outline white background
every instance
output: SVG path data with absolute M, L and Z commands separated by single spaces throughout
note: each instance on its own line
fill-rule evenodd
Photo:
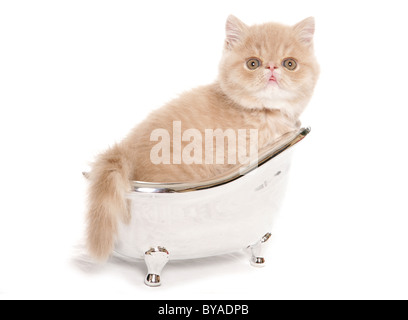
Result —
M 1 1 L 0 6 L 0 198 L 0 299 L 19 298 L 41 298 L 199 299 L 351 299 L 408 298 L 408 256 L 407 154 L 406 125 L 408 117 L 407 88 L 408 62 L 407 34 L 408 24 L 403 1 L 80 1 Z M 162 288 L 148 288 L 143 285 L 144 263 L 126 264 L 113 260 L 103 267 L 83 263 L 78 255 L 84 228 L 86 182 L 80 174 L 96 154 L 121 138 L 150 112 L 184 91 L 215 80 L 223 44 L 225 19 L 232 13 L 249 24 L 271 21 L 293 24 L 311 15 L 316 18 L 315 49 L 321 68 L 321 75 L 314 97 L 302 118 L 303 124 L 312 126 L 312 133 L 297 149 L 281 218 L 267 255 L 269 265 L 262 270 L 250 267 L 244 254 L 240 253 L 214 258 L 169 263 L 164 270 Z

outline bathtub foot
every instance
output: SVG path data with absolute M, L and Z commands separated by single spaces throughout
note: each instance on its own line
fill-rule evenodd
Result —
M 251 265 L 257 267 L 261 267 L 265 266 L 265 262 L 264 253 L 266 245 L 266 242 L 270 239 L 271 235 L 271 233 L 266 233 L 258 242 L 253 245 L 249 246 L 252 255 L 250 261 Z
M 161 247 L 155 247 L 145 252 L 145 262 L 147 266 L 148 270 L 147 276 L 144 281 L 147 286 L 155 287 L 161 285 L 160 275 L 162 270 L 168 261 L 169 259 L 169 252 L 165 248 Z

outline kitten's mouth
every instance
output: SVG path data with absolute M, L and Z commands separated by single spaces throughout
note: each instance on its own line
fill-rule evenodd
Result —
M 268 84 L 269 84 L 275 87 L 279 87 L 278 81 L 275 76 L 272 75 L 269 79 Z
M 272 75 L 269 79 L 270 82 L 277 82 L 276 78 L 274 78 L 276 77 Z

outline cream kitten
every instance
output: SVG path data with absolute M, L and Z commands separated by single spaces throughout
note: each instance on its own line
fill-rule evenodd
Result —
M 109 257 L 114 247 L 118 218 L 125 222 L 130 219 L 124 193 L 131 191 L 130 180 L 157 182 L 180 182 L 204 180 L 228 170 L 234 164 L 205 164 L 205 161 L 189 164 L 165 163 L 153 164 L 151 160 L 151 151 L 158 141 L 151 141 L 152 132 L 156 129 L 165 129 L 172 137 L 174 121 L 180 121 L 183 130 L 193 128 L 204 136 L 205 129 L 258 129 L 258 149 L 263 148 L 285 133 L 299 128 L 300 124 L 298 119 L 310 99 L 318 77 L 319 70 L 313 50 L 314 19 L 310 17 L 293 26 L 287 26 L 275 23 L 248 26 L 235 17 L 231 16 L 227 19 L 225 45 L 219 69 L 219 78 L 212 84 L 197 88 L 182 95 L 178 98 L 150 114 L 148 118 L 134 129 L 127 138 L 99 156 L 93 165 L 90 175 L 88 226 L 88 247 L 91 254 L 96 258 L 103 260 Z M 202 146 L 205 141 L 198 139 L 174 144 L 170 141 L 170 153 L 179 152 L 189 143 Z

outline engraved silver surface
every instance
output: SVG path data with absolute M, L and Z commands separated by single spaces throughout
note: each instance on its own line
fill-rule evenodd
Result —
M 131 220 L 129 224 L 120 224 L 115 251 L 120 254 L 132 258 L 146 259 L 151 248 L 165 247 L 170 253 L 170 259 L 190 259 L 235 252 L 257 243 L 273 230 L 275 221 L 285 192 L 293 146 L 303 139 L 311 129 L 302 129 L 286 135 L 278 143 L 259 155 L 258 163 L 245 169 L 237 168 L 220 177 L 197 183 L 161 183 L 133 182 L 133 191 L 127 195 L 131 206 Z M 157 281 L 150 276 L 151 282 Z

